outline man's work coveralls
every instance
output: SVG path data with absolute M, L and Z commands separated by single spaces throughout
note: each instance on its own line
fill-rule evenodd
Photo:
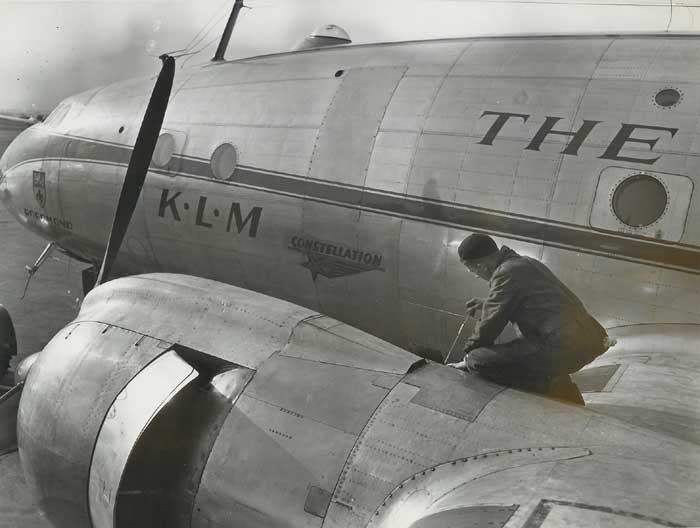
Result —
M 575 372 L 604 352 L 607 347 L 605 330 L 585 309 L 580 300 L 543 264 L 535 259 L 521 256 L 506 246 L 501 246 L 498 264 L 491 278 L 489 296 L 484 302 L 480 318 L 464 349 L 469 370 L 501 384 L 538 392 L 547 392 L 549 380 Z M 516 323 L 523 337 L 502 344 L 493 344 L 508 322 Z

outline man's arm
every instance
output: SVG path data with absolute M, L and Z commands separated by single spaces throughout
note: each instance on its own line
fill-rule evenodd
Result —
M 482 307 L 481 316 L 472 334 L 467 341 L 464 350 L 466 354 L 470 351 L 481 346 L 492 344 L 504 329 L 509 320 L 509 316 L 517 295 L 515 282 L 509 274 L 502 272 L 491 279 L 489 296 L 485 299 Z

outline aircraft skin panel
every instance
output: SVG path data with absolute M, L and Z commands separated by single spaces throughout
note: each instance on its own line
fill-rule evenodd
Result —
M 452 415 L 449 404 L 442 412 L 414 405 L 418 388 L 401 382 L 372 419 L 344 469 L 343 477 L 333 496 L 324 527 L 384 526 L 389 527 L 410 526 L 411 515 L 419 517 L 441 509 L 485 504 L 520 505 L 519 517 L 526 519 L 541 500 L 572 500 L 587 505 L 624 510 L 629 518 L 638 515 L 664 518 L 670 523 L 686 525 L 699 515 L 690 499 L 693 492 L 678 485 L 678 477 L 694 489 L 697 483 L 691 473 L 697 468 L 675 473 L 673 466 L 695 449 L 688 444 L 676 441 L 658 443 L 654 436 L 640 430 L 626 430 L 635 437 L 623 440 L 608 432 L 615 422 L 602 416 L 595 417 L 567 406 L 558 409 L 555 403 L 543 401 L 531 406 L 523 394 L 507 390 L 494 397 L 472 422 Z M 431 475 L 436 460 L 455 460 L 462 466 L 454 472 L 461 485 L 438 479 L 421 487 L 420 481 Z M 629 491 L 630 482 L 648 483 L 656 472 L 674 481 L 671 491 L 664 483 L 660 488 Z M 401 513 L 394 521 L 376 522 L 375 510 L 380 513 L 393 503 Z M 680 495 L 673 508 L 667 508 L 665 497 L 675 496 Z M 414 479 L 418 479 L 420 492 L 411 495 Z M 456 393 L 465 388 L 463 380 L 454 386 Z M 690 506 L 683 514 L 675 510 L 678 505 Z M 462 401 L 467 395 L 456 395 L 455 400 Z M 546 459 L 550 454 L 555 457 L 555 464 Z M 442 390 L 450 390 L 450 384 L 442 384 Z M 528 458 L 525 463 L 516 461 L 518 457 Z M 494 471 L 493 464 L 501 467 L 501 471 Z
M 154 327 L 147 314 L 171 304 L 173 295 L 180 293 L 182 283 L 165 274 L 159 275 L 155 282 L 160 288 L 148 287 L 153 283 L 134 277 L 127 286 L 112 292 L 109 285 L 84 301 L 77 321 L 105 321 L 111 324 L 140 330 L 145 334 L 151 332 L 169 341 L 198 350 L 204 349 L 223 359 L 230 361 L 233 353 L 236 358 L 236 364 L 255 369 L 275 350 L 280 350 L 288 341 L 290 332 L 301 320 L 316 314 L 302 307 L 270 303 L 268 298 L 254 295 L 247 298 L 242 295 L 236 299 L 236 306 L 221 299 L 218 291 L 201 289 L 197 280 L 185 285 L 195 285 L 178 297 L 179 310 L 186 310 L 190 324 L 184 326 L 182 320 L 161 319 Z M 238 312 L 256 314 L 255 321 L 244 329 L 237 326 L 235 320 Z M 190 333 L 191 325 L 207 325 L 196 337 Z M 113 315 L 117 305 L 125 309 L 116 319 Z M 216 318 L 209 317 L 212 312 L 219 314 Z M 206 341 L 202 341 L 202 337 L 207 335 Z
M 329 72 L 350 68 L 371 68 L 407 66 L 409 75 L 444 75 L 449 72 L 455 62 L 472 41 L 456 39 L 452 41 L 430 41 L 372 46 L 357 46 L 330 48 L 325 48 L 322 53 L 313 52 L 284 54 L 247 58 L 227 63 L 220 75 L 213 74 L 218 80 L 229 79 L 227 71 L 236 71 L 235 75 L 243 79 L 250 79 L 254 82 L 276 80 L 280 75 L 284 78 L 303 78 L 326 77 Z
M 379 131 L 375 140 L 375 146 L 367 171 L 366 185 L 373 188 L 401 194 L 406 192 L 406 179 L 414 153 L 413 148 L 420 135 L 416 132 L 389 132 Z
M 189 125 L 193 123 L 231 127 L 257 127 L 280 128 L 292 127 L 305 128 L 317 128 L 321 125 L 327 106 L 341 81 L 333 77 L 330 73 L 323 78 L 295 80 L 279 80 L 271 82 L 236 84 L 230 82 L 222 85 L 197 88 L 190 87 L 188 82 L 173 98 L 173 111 L 166 115 L 166 123 L 183 123 Z M 201 105 L 202 97 L 213 98 L 211 105 Z
M 244 395 L 228 417 L 202 478 L 195 505 L 192 526 L 196 528 L 212 526 L 270 527 L 320 527 L 324 519 L 303 510 L 311 485 L 324 490 L 329 497 L 347 456 L 356 440 L 356 436 L 318 422 L 306 419 L 266 401 Z M 252 457 L 247 451 L 252 444 L 261 447 Z M 269 481 L 264 475 L 274 472 L 280 477 Z M 273 496 L 276 501 L 272 509 L 270 500 Z
M 218 146 L 224 143 L 230 143 L 236 147 L 239 165 L 256 166 L 264 166 L 276 171 L 299 175 L 306 174 L 313 155 L 318 133 L 318 126 L 307 127 L 297 126 L 278 127 L 234 125 L 222 125 L 213 129 L 209 124 L 188 125 L 188 150 L 207 154 L 207 160 Z M 185 128 L 183 123 L 173 123 L 171 126 Z
M 414 221 L 408 220 L 402 222 L 397 259 L 399 274 L 399 298 L 400 302 L 402 329 L 409 343 L 427 344 L 448 342 L 450 333 L 454 338 L 456 327 L 439 325 L 440 313 L 430 312 L 430 307 L 442 306 L 446 310 L 460 314 L 464 302 L 458 291 L 449 287 L 450 282 L 459 271 L 450 256 L 450 229 L 442 227 L 430 226 Z M 474 277 L 470 277 L 468 283 L 476 295 L 486 293 L 486 288 L 477 282 Z M 421 255 L 431 254 L 431 261 L 422 259 Z
M 627 39 L 616 39 L 596 71 L 595 78 L 642 80 L 658 82 L 679 81 L 694 83 L 700 82 L 700 75 L 693 71 L 684 71 L 684 62 L 700 60 L 700 56 L 693 40 L 682 39 L 677 40 L 634 38 Z
M 365 69 L 354 69 L 344 75 L 321 126 L 308 175 L 316 179 L 325 179 L 361 186 L 365 184 L 366 173 L 380 123 L 401 79 L 405 73 L 405 68 L 369 68 Z
M 700 414 L 697 409 L 697 399 L 700 392 L 700 386 L 687 376 L 687 371 L 677 368 L 650 367 L 643 364 L 633 364 L 623 371 L 611 394 L 600 392 L 585 394 L 586 403 L 591 409 L 636 425 L 661 432 L 674 437 L 695 443 L 700 443 Z
M 592 369 L 618 367 L 615 372 L 602 387 L 598 386 L 584 393 L 587 407 L 636 425 L 696 444 L 700 444 L 700 411 L 696 403 L 700 397 L 700 385 L 697 374 L 700 370 L 700 360 L 697 353 L 697 344 L 700 337 L 699 325 L 685 324 L 653 325 L 630 325 L 609 330 L 610 334 L 618 340 L 618 344 L 580 372 L 584 376 Z
M 532 39 L 526 38 L 504 41 L 484 39 L 473 42 L 452 69 L 451 75 L 486 77 L 521 77 L 525 78 L 542 77 L 580 78 L 587 79 L 595 70 L 600 58 L 614 39 L 604 37 L 581 39 L 574 37 L 564 37 L 560 39 L 540 39 L 534 46 Z
M 311 420 L 322 423 L 351 434 L 359 435 L 366 423 L 367 416 L 377 407 L 386 396 L 392 386 L 399 382 L 402 376 L 396 375 L 389 389 L 374 383 L 378 371 L 328 364 L 281 355 L 265 361 L 245 392 L 249 396 L 300 414 Z M 335 398 L 330 393 L 346 394 L 345 399 Z M 310 397 L 310 394 L 327 395 L 321 400 Z M 287 381 L 278 378 L 283 371 Z M 387 376 L 382 376 L 382 385 L 386 384 Z
M 547 448 L 543 450 L 516 450 L 492 453 L 459 460 L 455 467 L 450 463 L 437 467 L 435 472 L 419 473 L 403 484 L 403 489 L 397 489 L 367 526 L 374 528 L 402 527 L 407 526 L 414 528 L 445 526 L 444 524 L 420 524 L 431 518 L 468 508 L 477 508 L 489 505 L 507 509 L 510 514 L 508 526 L 522 526 L 528 528 L 568 526 L 599 526 L 672 527 L 687 526 L 690 518 L 678 514 L 673 507 L 667 508 L 652 498 L 652 504 L 631 497 L 624 500 L 625 479 L 634 475 L 618 473 L 620 467 L 614 458 L 589 451 L 569 448 Z M 610 479 L 610 496 L 606 498 L 590 496 L 584 493 L 577 499 L 562 499 L 590 482 L 599 479 Z M 658 478 L 670 477 L 659 464 L 644 461 L 634 477 L 654 479 L 654 471 L 660 471 Z M 689 501 L 691 493 L 675 488 L 670 493 L 680 492 L 681 501 Z M 412 507 L 426 515 L 414 524 L 409 524 L 417 515 L 411 515 Z M 615 500 L 616 507 L 609 506 Z
M 405 373 L 408 366 L 404 351 L 396 347 L 391 346 L 352 327 L 327 317 L 308 319 L 298 324 L 295 328 L 294 334 L 280 354 L 286 357 L 315 361 L 342 366 L 350 366 L 383 372 L 396 375 Z M 356 343 L 360 346 L 346 346 L 344 354 L 341 358 L 331 352 L 332 348 L 331 344 L 337 342 L 338 338 L 343 338 L 352 343 Z
M 413 133 L 422 132 L 425 120 L 435 100 L 435 95 L 447 77 L 442 76 L 412 75 L 409 69 L 399 83 L 387 107 L 381 123 L 381 128 L 375 142 L 375 146 L 372 152 L 373 158 L 378 152 L 379 136 L 384 130 L 390 138 L 392 132 L 400 136 L 402 134 L 415 137 Z M 406 165 L 411 165 L 408 159 Z M 408 146 L 413 148 L 413 143 Z
M 320 310 L 324 313 L 334 313 L 342 304 L 351 317 L 347 323 L 362 328 L 366 325 L 377 330 L 390 318 L 399 294 L 397 286 L 398 269 L 393 250 L 397 244 L 401 222 L 395 219 L 389 219 L 351 209 L 342 209 L 309 200 L 304 205 L 303 229 L 299 232 L 288 234 L 288 245 L 296 247 L 296 258 L 306 272 L 299 283 L 314 291 Z M 335 223 L 340 217 L 342 228 L 338 229 Z M 399 328 L 395 326 L 390 332 L 398 333 Z M 375 314 L 386 314 L 379 320 Z M 357 278 L 363 275 L 367 276 L 363 281 Z M 328 250 L 333 254 L 326 256 Z

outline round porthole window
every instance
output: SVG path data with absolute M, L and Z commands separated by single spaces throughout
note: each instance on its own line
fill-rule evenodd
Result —
M 225 143 L 216 148 L 212 155 L 210 163 L 212 172 L 215 178 L 223 180 L 229 180 L 233 175 L 237 165 L 237 152 L 235 147 L 229 143 Z
M 175 138 L 170 133 L 163 133 L 158 138 L 152 159 L 154 165 L 160 168 L 164 168 L 170 161 L 175 151 Z
M 666 108 L 671 108 L 678 105 L 682 98 L 682 93 L 676 89 L 672 88 L 667 88 L 659 91 L 655 96 L 655 102 L 659 107 Z
M 657 179 L 646 174 L 637 174 L 627 178 L 620 183 L 615 190 L 612 199 L 612 207 L 615 214 L 620 221 L 629 227 L 646 227 L 659 220 L 666 210 L 668 197 L 665 186 Z

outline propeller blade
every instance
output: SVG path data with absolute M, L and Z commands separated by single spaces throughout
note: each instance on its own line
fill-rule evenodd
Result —
M 110 273 L 138 201 L 159 135 L 164 117 L 168 104 L 174 78 L 175 66 L 175 58 L 164 54 L 161 58 L 163 65 L 154 88 L 142 122 L 126 173 L 107 247 L 96 283 L 98 285 L 109 280 Z

